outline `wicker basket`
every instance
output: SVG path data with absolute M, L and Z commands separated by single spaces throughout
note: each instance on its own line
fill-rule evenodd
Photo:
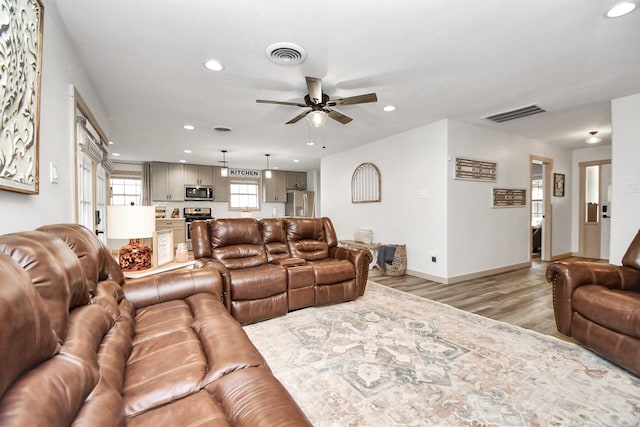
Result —
M 375 266 L 380 269 L 380 270 L 383 275 L 392 276 L 400 276 L 405 275 L 406 271 L 407 264 L 406 251 L 406 245 L 402 244 L 396 244 L 392 245 L 384 245 L 387 246 L 394 246 L 395 250 L 392 263 L 390 264 L 386 264 L 384 272 L 380 266 Z

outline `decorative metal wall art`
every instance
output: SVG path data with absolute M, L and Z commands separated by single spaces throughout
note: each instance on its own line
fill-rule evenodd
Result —
M 482 181 L 496 181 L 496 176 L 497 164 L 496 162 L 457 157 L 456 156 L 455 167 L 455 179 Z
M 526 189 L 518 189 L 492 188 L 492 207 L 521 207 L 526 206 L 527 201 L 526 196 Z
M 0 0 L 0 174 L 0 189 L 30 194 L 39 194 L 39 123 L 43 17 L 44 9 L 39 0 Z
M 352 176 L 352 203 L 381 202 L 381 179 L 379 169 L 372 163 L 361 163 L 355 170 Z

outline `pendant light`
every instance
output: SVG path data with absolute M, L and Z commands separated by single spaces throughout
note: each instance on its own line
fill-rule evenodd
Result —
M 586 142 L 590 144 L 593 144 L 601 142 L 601 138 L 597 136 L 598 131 L 593 131 L 589 132 L 590 136 L 588 138 L 587 136 Z
M 271 179 L 272 177 L 272 172 L 270 169 L 269 164 L 269 160 L 270 154 L 265 154 L 266 159 L 267 163 L 267 168 L 265 171 L 265 178 L 267 179 Z
M 221 169 L 221 176 L 224 177 L 228 177 L 229 171 L 226 160 L 226 154 L 227 150 L 221 150 L 223 154 L 223 160 L 222 162 L 223 166 Z

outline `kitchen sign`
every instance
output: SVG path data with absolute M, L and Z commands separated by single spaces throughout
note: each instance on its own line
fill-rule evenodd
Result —
M 229 177 L 242 178 L 260 178 L 261 176 L 261 171 L 259 170 L 240 169 L 234 168 L 229 168 Z

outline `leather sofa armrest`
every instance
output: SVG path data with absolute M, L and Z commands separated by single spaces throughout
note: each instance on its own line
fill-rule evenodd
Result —
M 212 268 L 218 271 L 222 279 L 222 299 L 223 303 L 229 312 L 231 312 L 231 302 L 229 297 L 230 293 L 231 279 L 230 274 L 228 268 L 224 264 L 217 260 L 212 258 L 202 258 L 198 259 L 194 265 L 194 269 L 201 269 Z
M 371 252 L 365 249 L 360 249 L 341 247 L 333 247 L 329 249 L 329 257 L 337 259 L 344 259 L 350 261 L 355 266 L 356 272 L 356 279 L 359 292 L 359 296 L 365 295 L 364 294 L 368 278 L 369 266 L 373 259 Z
M 580 286 L 594 284 L 613 289 L 633 291 L 640 291 L 640 271 L 632 268 L 600 263 L 588 262 L 577 262 L 571 263 L 555 262 L 548 265 L 546 272 L 546 280 L 553 285 L 553 302 L 556 324 L 559 332 L 571 337 L 572 301 L 573 292 Z
M 210 293 L 216 295 L 218 299 L 222 299 L 223 287 L 223 280 L 217 270 L 201 269 L 172 271 L 135 279 L 127 279 L 123 287 L 124 296 L 131 302 L 136 309 L 168 301 L 182 299 L 200 293 Z
M 283 258 L 279 259 L 275 259 L 269 262 L 272 264 L 278 265 L 286 267 L 293 266 L 298 266 L 303 265 L 307 262 L 304 259 L 300 258 Z

